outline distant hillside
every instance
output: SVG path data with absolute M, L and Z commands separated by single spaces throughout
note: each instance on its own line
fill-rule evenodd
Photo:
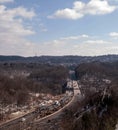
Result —
M 1 54 L 0 58 L 0 62 L 23 62 L 28 63 L 26 62 L 41 63 L 57 64 L 77 64 L 87 62 L 99 61 L 102 62 L 109 62 L 118 61 L 118 55 L 109 55 L 97 56 L 93 57 L 89 56 L 45 56 L 33 57 L 29 57 L 13 56 L 2 56 Z
M 25 59 L 23 58 L 25 57 L 17 56 L 2 56 L 1 54 L 0 59 L 0 61 L 17 61 Z

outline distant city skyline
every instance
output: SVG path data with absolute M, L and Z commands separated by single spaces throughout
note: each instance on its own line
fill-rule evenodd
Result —
M 0 55 L 10 55 L 31 56 L 52 55 L 56 56 L 69 55 L 92 56 L 112 54 L 118 54 L 118 0 L 59 0 L 4 0 L 0 0 Z

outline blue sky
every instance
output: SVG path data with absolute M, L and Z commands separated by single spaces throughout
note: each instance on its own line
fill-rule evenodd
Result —
M 109 54 L 118 54 L 118 0 L 59 0 L 4 0 L 0 0 L 0 55 L 19 55 L 23 56 L 46 55 L 83 55 L 90 56 Z

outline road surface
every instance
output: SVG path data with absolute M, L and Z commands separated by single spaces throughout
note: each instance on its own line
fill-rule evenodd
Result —
M 67 109 L 72 106 L 79 100 L 80 100 L 82 96 L 81 95 L 78 84 L 77 85 L 77 81 L 72 81 L 73 86 L 74 90 L 74 95 L 71 101 L 66 105 L 62 108 L 56 112 L 43 118 L 32 122 L 31 125 L 26 129 L 29 130 L 48 130 L 46 129 L 51 130 L 61 130 L 61 128 L 59 128 L 58 123 L 61 119 L 61 115 L 62 115 L 64 110 Z

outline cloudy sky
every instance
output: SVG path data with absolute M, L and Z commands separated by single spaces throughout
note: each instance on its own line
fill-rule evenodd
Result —
M 118 0 L 0 0 L 0 55 L 19 55 L 23 56 L 46 55 L 84 55 L 88 56 L 89 55 L 93 56 L 95 55 L 114 54 L 118 54 Z

